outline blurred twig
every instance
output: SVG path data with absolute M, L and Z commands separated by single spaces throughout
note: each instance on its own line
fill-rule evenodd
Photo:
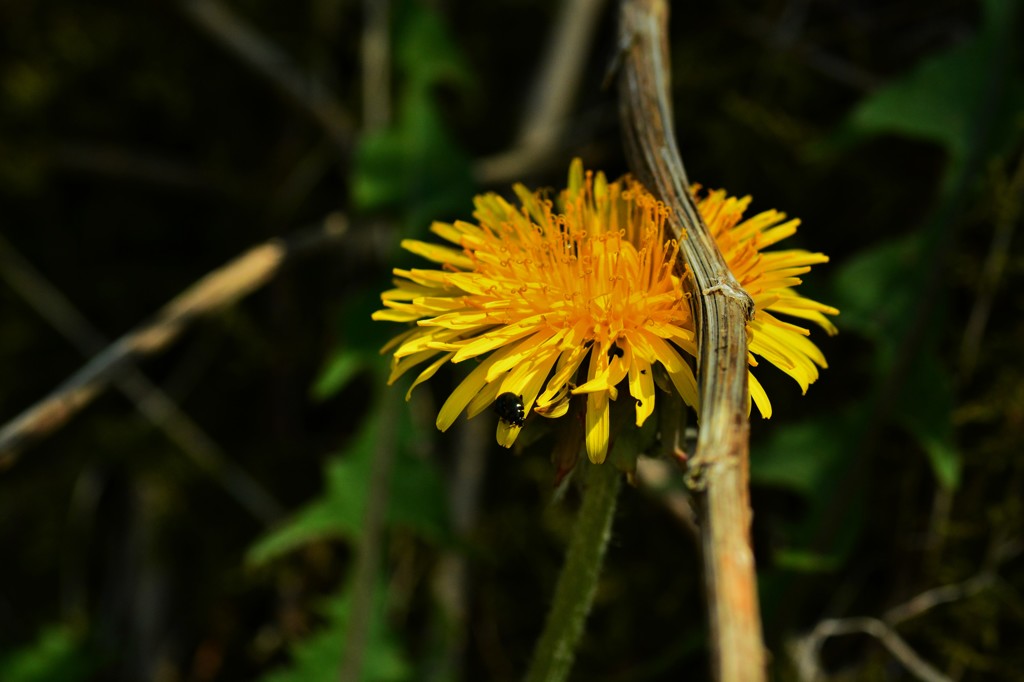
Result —
M 162 390 L 150 382 L 130 361 L 124 366 L 122 375 L 112 377 L 112 381 L 133 403 L 135 407 L 202 469 L 212 476 L 254 517 L 269 525 L 282 516 L 282 508 L 258 483 L 228 458 L 217 444 Z M 18 253 L 10 243 L 0 236 L 0 275 L 52 325 L 87 357 L 101 352 L 109 343 L 71 303 L 67 298 Z
M 551 147 L 566 126 L 568 115 L 574 103 L 582 80 L 581 76 L 586 65 L 598 20 L 607 0 L 564 0 L 556 23 L 550 33 L 532 90 L 526 100 L 526 107 L 515 145 L 542 152 Z
M 343 658 L 339 676 L 340 682 L 357 682 L 364 679 L 363 667 L 373 622 L 382 548 L 382 540 L 390 497 L 391 477 L 397 446 L 395 429 L 398 394 L 394 391 L 384 391 L 379 403 L 379 417 L 378 434 L 368 484 L 367 500 L 357 558 L 355 563 L 351 585 L 351 603 L 343 651 Z
M 339 145 L 346 146 L 351 142 L 355 126 L 350 114 L 322 82 L 313 76 L 304 72 L 275 44 L 217 0 L 180 0 L 180 6 L 188 18 L 255 72 L 267 79 L 277 89 L 307 112 Z
M 804 682 L 814 682 L 824 678 L 818 658 L 825 640 L 835 636 L 863 633 L 876 638 L 916 678 L 925 682 L 951 682 L 950 678 L 940 672 L 916 653 L 894 630 L 896 626 L 941 605 L 969 598 L 993 586 L 998 578 L 996 571 L 1000 565 L 1021 553 L 1020 542 L 1010 542 L 997 547 L 989 565 L 974 576 L 962 582 L 930 589 L 887 611 L 882 618 L 864 617 L 827 619 L 819 622 L 811 632 L 791 642 L 790 647 L 800 678 Z
M 344 231 L 344 219 L 333 215 L 322 228 L 287 240 L 274 240 L 256 247 L 202 278 L 162 308 L 153 321 L 130 332 L 106 348 L 46 397 L 0 428 L 0 470 L 11 465 L 19 452 L 60 427 L 104 390 L 115 378 L 123 375 L 136 359 L 158 352 L 170 344 L 194 320 L 232 303 L 254 291 L 271 279 L 288 260 L 311 249 L 336 241 Z M 157 405 L 157 411 L 166 407 Z
M 1010 247 L 1015 231 L 1020 223 L 1021 211 L 1024 200 L 1024 154 L 1021 154 L 1015 171 L 998 202 L 994 231 L 991 244 L 980 279 L 978 292 L 965 329 L 960 356 L 960 380 L 964 381 L 971 376 L 976 365 L 982 338 L 993 306 L 993 302 L 1008 261 Z
M 794 644 L 800 678 L 805 682 L 812 682 L 823 677 L 817 660 L 819 651 L 824 640 L 834 636 L 863 633 L 876 638 L 914 677 L 925 682 L 953 682 L 950 678 L 943 674 L 922 658 L 887 624 L 877 618 L 861 617 L 860 618 L 832 619 L 821 621 L 809 635 Z
M 737 23 L 739 29 L 771 50 L 789 52 L 796 59 L 802 60 L 807 67 L 834 81 L 861 92 L 869 92 L 878 87 L 879 79 L 871 73 L 853 62 L 831 54 L 811 44 L 801 42 L 797 40 L 806 19 L 806 6 L 810 3 L 800 2 L 792 5 L 790 10 L 783 13 L 778 22 L 771 22 L 752 14 L 744 14 Z
M 438 656 L 442 672 L 436 679 L 463 679 L 462 666 L 467 640 L 467 625 L 470 614 L 469 588 L 471 579 L 469 562 L 464 549 L 450 548 L 442 552 L 433 571 L 432 590 L 444 617 L 443 628 L 443 649 Z M 449 482 L 452 529 L 457 539 L 466 540 L 476 522 L 487 460 L 489 424 L 482 419 L 459 421 L 456 451 L 453 456 L 455 469 Z
M 712 665 L 716 679 L 732 682 L 765 680 L 764 657 L 753 552 L 750 544 L 748 391 L 745 325 L 754 304 L 733 276 L 692 201 L 685 169 L 674 137 L 667 34 L 668 6 L 664 0 L 623 0 L 619 41 L 625 54 L 620 80 L 620 105 L 631 168 L 670 209 L 670 222 L 679 239 L 681 252 L 693 275 L 699 336 L 698 378 L 701 402 L 696 456 L 689 462 L 691 486 L 701 493 L 706 593 L 711 625 Z
M 134 182 L 146 182 L 165 187 L 193 191 L 210 192 L 224 189 L 225 183 L 200 168 L 161 154 L 153 150 L 139 149 L 109 144 L 84 141 L 64 141 L 53 146 L 51 159 L 54 165 L 64 170 L 101 175 Z
M 671 482 L 674 476 L 678 481 L 678 469 L 666 460 L 647 457 L 641 457 L 637 459 L 636 480 L 642 490 L 658 501 L 694 542 L 695 546 L 700 550 L 701 538 L 696 513 L 691 502 L 692 499 L 682 487 L 672 487 Z
M 390 498 L 391 476 L 397 445 L 394 432 L 395 424 L 396 399 L 393 391 L 386 391 L 380 401 L 380 431 L 371 469 L 367 502 L 351 586 L 352 599 L 343 648 L 343 658 L 339 673 L 340 682 L 357 682 L 364 678 L 363 666 L 370 640 L 375 608 L 374 597 L 378 582 L 386 515 Z M 391 117 L 390 0 L 364 0 L 365 23 L 362 36 L 362 97 L 364 105 L 363 133 L 386 127 Z
M 524 109 L 516 140 L 511 148 L 499 154 L 478 160 L 474 166 L 474 176 L 480 184 L 495 184 L 511 179 L 519 179 L 558 154 L 563 147 L 568 125 L 568 115 L 575 103 L 600 16 L 608 0 L 564 0 L 557 20 L 550 32 L 546 47 Z
M 362 59 L 363 105 L 363 132 L 385 128 L 391 119 L 391 77 L 390 0 L 364 0 L 363 4 L 366 21 L 361 44 Z

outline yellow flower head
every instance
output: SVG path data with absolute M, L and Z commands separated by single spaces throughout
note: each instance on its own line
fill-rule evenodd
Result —
M 382 351 L 394 351 L 389 383 L 426 362 L 406 395 L 445 364 L 473 360 L 473 368 L 448 398 L 437 415 L 437 427 L 444 432 L 464 410 L 471 418 L 495 403 L 498 409 L 497 441 L 510 448 L 530 413 L 554 419 L 567 413 L 571 396 L 586 396 L 585 427 L 587 456 L 596 463 L 605 460 L 609 443 L 609 405 L 624 387 L 635 401 L 635 423 L 640 427 L 653 412 L 655 399 L 654 364 L 661 366 L 686 404 L 697 406 L 697 385 L 686 355 L 697 356 L 687 277 L 681 279 L 676 268 L 678 245 L 665 231 L 668 209 L 630 177 L 609 184 L 603 174 L 585 173 L 578 158 L 571 166 L 568 185 L 554 204 L 542 193 L 515 186 L 519 208 L 493 193 L 475 198 L 475 222 L 434 223 L 430 229 L 455 247 L 405 239 L 402 247 L 440 265 L 440 269 L 394 269 L 396 288 L 381 294 L 385 309 L 375 312 L 372 319 L 416 323 L 415 327 L 396 337 Z M 735 275 L 755 301 L 755 318 L 747 325 L 750 364 L 755 367 L 757 354 L 795 378 L 805 392 L 825 363 L 822 353 L 808 339 L 806 329 L 779 320 L 771 313 L 782 313 L 815 322 L 832 334 L 836 330 L 824 316 L 838 311 L 797 295 L 793 288 L 812 264 L 828 261 L 824 255 L 795 250 L 761 253 L 761 249 L 793 234 L 799 222 L 771 210 L 740 223 L 750 198 L 734 199 L 717 190 L 700 199 L 695 188 L 698 207 Z M 750 374 L 751 397 L 764 417 L 771 417 L 771 406 L 759 382 Z
M 827 367 L 823 353 L 807 338 L 809 330 L 779 319 L 772 313 L 778 313 L 814 322 L 832 336 L 837 330 L 824 314 L 837 315 L 839 310 L 799 295 L 793 288 L 801 283 L 798 276 L 809 272 L 812 265 L 829 261 L 827 255 L 797 249 L 761 252 L 766 248 L 794 234 L 800 222 L 797 218 L 786 221 L 786 214 L 773 210 L 765 211 L 740 222 L 751 198 L 728 197 L 724 191 L 713 191 L 700 198 L 700 185 L 693 185 L 693 193 L 700 213 L 734 275 L 756 304 L 754 318 L 747 325 L 749 365 L 757 366 L 756 355 L 764 358 L 797 381 L 803 392 L 818 378 L 818 367 Z M 771 418 L 772 409 L 767 395 L 753 373 L 748 373 L 751 398 L 764 418 Z
M 603 174 L 584 173 L 579 159 L 571 165 L 568 188 L 559 195 L 557 208 L 540 193 L 532 193 L 519 184 L 514 188 L 522 206 L 515 207 L 496 194 L 479 195 L 475 202 L 476 223 L 433 224 L 431 230 L 458 248 L 406 239 L 402 247 L 441 265 L 442 269 L 395 269 L 397 287 L 381 295 L 387 309 L 376 312 L 373 319 L 416 322 L 417 326 L 394 339 L 384 350 L 394 349 L 391 383 L 414 366 L 433 360 L 416 378 L 410 390 L 430 377 L 445 363 L 474 359 L 474 367 L 443 405 L 437 417 L 437 428 L 445 431 L 464 409 L 471 418 L 508 393 L 521 400 L 523 417 L 532 413 L 553 418 L 566 414 L 571 395 L 586 395 L 586 448 L 591 461 L 604 461 L 609 441 L 609 400 L 616 400 L 622 381 L 635 401 L 636 425 L 642 425 L 654 409 L 653 363 L 661 363 L 683 400 L 696 406 L 696 381 L 683 353 L 696 355 L 690 304 L 674 268 L 679 245 L 664 234 L 668 209 L 631 178 L 609 184 Z M 522 419 L 504 417 L 498 420 L 497 441 L 510 448 L 522 428 Z

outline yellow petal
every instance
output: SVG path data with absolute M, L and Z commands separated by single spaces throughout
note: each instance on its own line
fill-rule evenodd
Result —
M 392 361 L 390 374 L 388 380 L 388 385 L 392 384 L 405 373 L 410 369 L 433 357 L 438 354 L 438 351 L 430 350 L 426 350 L 412 355 L 400 358 L 394 357 Z
M 749 384 L 749 393 L 761 416 L 765 419 L 771 418 L 772 414 L 772 407 L 769 399 L 761 384 L 752 373 L 748 372 Z
M 485 384 L 485 377 L 490 365 L 503 357 L 504 353 L 499 351 L 483 361 L 459 384 L 446 401 L 439 412 L 436 421 L 437 428 L 443 432 L 447 430 L 467 405 Z
M 524 413 L 529 413 L 552 367 L 560 355 L 558 350 L 554 348 L 539 352 L 530 360 L 511 370 L 501 383 L 501 392 L 510 392 L 523 397 Z
M 587 395 L 586 424 L 586 447 L 589 460 L 596 464 L 601 464 L 606 459 L 608 448 L 610 418 L 609 413 L 609 402 L 607 393 L 598 392 Z
M 436 373 L 438 369 L 451 359 L 453 353 L 448 353 L 443 355 L 421 372 L 413 382 L 406 393 L 406 400 L 410 400 L 413 389 L 430 378 Z
M 506 448 L 511 448 L 523 427 L 510 424 L 502 420 L 498 420 L 496 431 L 496 439 L 499 445 Z
M 650 363 L 637 358 L 633 354 L 629 367 L 629 392 L 636 401 L 636 426 L 641 426 L 653 412 L 655 405 L 654 385 Z
M 586 447 L 589 459 L 596 464 L 602 463 L 606 459 L 608 447 L 610 419 L 608 394 L 604 392 L 594 392 L 587 395 L 587 405 L 585 425 Z M 592 352 L 588 373 L 588 380 L 592 380 L 601 369 L 602 364 L 602 356 L 606 361 L 606 356 L 600 353 Z
M 471 400 L 466 408 L 466 412 L 467 418 L 473 418 L 491 406 L 500 391 L 501 387 L 500 381 L 495 381 L 486 384 Z
M 515 341 L 536 331 L 538 323 L 542 321 L 538 315 L 521 321 L 512 325 L 497 327 L 491 331 L 478 336 L 459 349 L 453 361 L 457 363 L 470 358 L 478 356 Z
M 562 337 L 563 331 L 557 332 L 549 328 L 542 328 L 536 333 L 519 342 L 513 352 L 508 355 L 500 362 L 496 363 L 492 367 L 487 378 L 488 381 L 493 381 L 495 377 L 510 370 L 516 365 L 521 364 L 535 354 L 541 352 L 557 343 L 558 339 Z
M 376 321 L 407 322 L 412 322 L 417 320 L 422 317 L 422 312 L 414 309 L 412 310 L 407 309 L 403 310 L 393 309 L 388 310 L 381 310 L 373 312 L 371 318 Z M 390 302 L 385 302 L 386 305 Z
M 401 246 L 405 249 L 428 260 L 442 264 L 449 264 L 464 270 L 473 270 L 474 262 L 460 250 L 436 244 L 409 239 L 401 241 Z
M 674 372 L 669 372 L 669 376 L 678 393 L 686 403 L 695 409 L 699 409 L 699 397 L 696 379 L 690 366 L 684 362 L 679 370 Z

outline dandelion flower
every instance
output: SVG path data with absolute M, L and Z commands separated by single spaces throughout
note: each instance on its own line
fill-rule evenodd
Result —
M 603 174 L 585 173 L 578 158 L 570 167 L 568 186 L 553 203 L 544 194 L 515 185 L 519 207 L 492 193 L 475 198 L 474 222 L 434 223 L 430 229 L 452 246 L 404 239 L 402 247 L 440 266 L 432 269 L 394 269 L 396 287 L 381 294 L 385 309 L 375 312 L 372 319 L 416 323 L 382 349 L 394 355 L 389 383 L 425 363 L 406 394 L 435 374 L 444 364 L 471 361 L 473 368 L 445 401 L 436 419 L 437 428 L 446 431 L 463 411 L 471 418 L 494 404 L 498 409 L 497 442 L 511 448 L 530 414 L 554 419 L 567 413 L 572 396 L 585 396 L 585 446 L 590 460 L 599 463 L 607 457 L 610 435 L 610 403 L 625 389 L 635 402 L 635 424 L 641 427 L 654 410 L 655 398 L 654 368 L 660 365 L 685 403 L 697 407 L 697 385 L 687 356 L 697 357 L 687 272 L 677 267 L 678 243 L 666 232 L 667 208 L 631 177 L 609 183 Z M 832 335 L 836 330 L 825 316 L 837 310 L 796 294 L 797 277 L 828 258 L 805 250 L 761 251 L 793 234 L 799 223 L 774 210 L 741 220 L 751 198 L 729 198 L 723 190 L 700 195 L 700 186 L 693 186 L 697 206 L 736 278 L 755 301 L 755 314 L 747 326 L 749 364 L 755 367 L 760 356 L 795 379 L 805 392 L 827 363 L 805 328 L 776 318 L 776 312 L 816 323 Z M 771 417 L 771 403 L 757 379 L 749 372 L 750 394 L 763 417 Z
M 764 211 L 746 220 L 742 219 L 751 199 L 730 197 L 722 190 L 712 191 L 701 197 L 700 185 L 693 185 L 693 192 L 698 209 L 735 277 L 755 302 L 754 318 L 747 323 L 748 363 L 757 367 L 756 355 L 770 362 L 795 380 L 804 392 L 819 376 L 818 368 L 827 367 L 824 355 L 808 338 L 809 330 L 778 318 L 777 313 L 815 323 L 831 335 L 836 333 L 836 328 L 824 315 L 837 315 L 839 310 L 799 295 L 793 288 L 801 283 L 799 276 L 808 272 L 813 265 L 829 261 L 827 255 L 796 249 L 762 252 L 766 248 L 793 235 L 801 221 L 797 219 L 786 220 L 786 214 L 774 210 Z M 751 398 L 764 418 L 770 418 L 772 410 L 768 396 L 753 373 L 748 373 Z
M 530 413 L 554 419 L 567 413 L 571 396 L 586 396 L 585 441 L 589 459 L 602 463 L 609 448 L 610 403 L 625 389 L 635 401 L 635 424 L 642 425 L 653 412 L 655 399 L 654 364 L 663 367 L 675 389 L 691 407 L 697 403 L 696 381 L 685 355 L 696 356 L 693 318 L 684 283 L 675 269 L 679 244 L 666 234 L 667 208 L 630 177 L 610 184 L 603 174 L 585 173 L 578 159 L 571 165 L 567 189 L 560 193 L 556 206 L 542 194 L 517 185 L 518 208 L 494 193 L 475 198 L 475 222 L 434 223 L 430 229 L 454 247 L 405 239 L 402 247 L 441 266 L 437 269 L 395 269 L 396 288 L 381 294 L 385 309 L 374 313 L 373 319 L 416 323 L 384 348 L 394 353 L 390 382 L 428 361 L 408 391 L 433 376 L 443 364 L 471 361 L 473 368 L 446 400 L 437 417 L 437 427 L 444 432 L 464 410 L 472 418 L 499 399 L 516 398 L 516 418 L 498 420 L 497 441 L 510 448 Z

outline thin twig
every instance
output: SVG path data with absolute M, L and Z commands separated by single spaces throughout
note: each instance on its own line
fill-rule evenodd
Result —
M 690 484 L 702 494 L 705 578 L 713 648 L 713 668 L 716 679 L 732 682 L 765 680 L 764 657 L 753 554 L 750 543 L 748 398 L 745 326 L 753 304 L 730 271 L 692 201 L 687 176 L 674 138 L 667 36 L 668 5 L 662 0 L 623 0 L 619 43 L 626 52 L 620 79 L 620 103 L 631 168 L 670 209 L 670 223 L 680 239 L 681 252 L 692 273 L 699 334 L 698 379 L 700 387 L 699 431 L 696 454 L 690 463 Z
M 295 256 L 337 240 L 345 229 L 342 219 L 328 221 L 323 228 L 286 240 L 274 240 L 256 247 L 202 278 L 162 308 L 153 321 L 125 335 L 102 351 L 49 395 L 0 428 L 0 470 L 11 465 L 20 451 L 60 427 L 107 388 L 108 384 L 139 358 L 162 350 L 196 319 L 231 304 L 259 288 L 279 272 L 283 264 Z
M 527 97 L 525 113 L 517 138 L 517 146 L 541 150 L 550 147 L 559 136 L 564 127 L 582 81 L 581 76 L 586 65 L 598 20 L 607 0 L 564 0 L 557 20 L 550 34 L 532 91 Z
M 863 633 L 876 638 L 914 677 L 925 682 L 952 682 L 950 678 L 940 672 L 916 653 L 889 625 L 876 618 L 863 617 L 843 619 L 830 619 L 819 622 L 810 635 L 797 642 L 795 647 L 798 663 L 798 672 L 802 680 L 809 682 L 820 679 L 821 672 L 817 663 L 818 653 L 824 640 L 834 636 Z
M 800 677 L 804 682 L 814 682 L 822 677 L 819 655 L 825 640 L 834 636 L 861 633 L 874 637 L 917 678 L 926 682 L 950 682 L 950 678 L 942 674 L 913 650 L 894 630 L 895 626 L 917 617 L 938 606 L 970 598 L 995 585 L 998 578 L 996 571 L 998 566 L 1021 554 L 1020 542 L 1009 542 L 997 547 L 986 568 L 965 581 L 929 589 L 888 610 L 881 619 L 870 617 L 836 618 L 820 621 L 811 632 L 794 640 L 789 646 Z
M 601 14 L 606 4 L 606 0 L 564 0 L 555 24 L 552 29 L 523 111 L 516 140 L 512 147 L 495 155 L 479 159 L 474 165 L 473 171 L 475 180 L 482 185 L 500 184 L 511 179 L 518 179 L 547 165 L 548 161 L 561 163 L 558 153 L 567 148 L 569 126 L 569 114 L 575 102 Z
M 701 537 L 696 513 L 691 502 L 691 498 L 682 487 L 672 487 L 670 483 L 678 473 L 678 468 L 666 460 L 640 456 L 637 461 L 636 480 L 639 488 L 658 501 L 694 542 L 698 550 L 700 549 Z
M 765 48 L 775 51 L 783 50 L 792 54 L 795 59 L 802 60 L 807 67 L 836 82 L 861 92 L 870 92 L 879 86 L 879 78 L 860 66 L 839 56 L 834 55 L 810 43 L 797 41 L 798 23 L 790 22 L 775 24 L 757 16 L 746 15 L 737 21 L 736 26 L 742 32 L 761 43 Z
M 365 26 L 362 36 L 361 48 L 362 56 L 363 131 L 367 132 L 387 127 L 391 117 L 391 77 L 390 0 L 364 0 Z
M 943 586 L 927 590 L 908 601 L 887 611 L 884 616 L 884 621 L 890 625 L 896 625 L 916 617 L 940 605 L 962 600 L 978 594 L 995 584 L 997 575 L 992 571 L 984 571 L 961 583 Z
M 363 668 L 374 615 L 381 557 L 381 547 L 390 496 L 391 476 L 397 448 L 396 433 L 397 391 L 384 391 L 379 403 L 379 418 L 376 443 L 368 484 L 369 488 L 358 553 L 353 571 L 351 594 L 351 604 L 339 676 L 340 682 L 355 682 L 364 679 Z M 379 384 L 384 385 L 383 376 Z
M 355 127 L 351 116 L 341 103 L 332 96 L 329 89 L 315 77 L 302 71 L 280 48 L 217 0 L 181 0 L 180 5 L 186 16 L 246 65 L 274 85 L 277 89 L 307 112 L 339 145 L 346 146 L 351 142 Z
M 204 471 L 209 474 L 254 517 L 269 525 L 281 518 L 283 511 L 281 505 L 260 485 L 226 456 L 220 447 L 162 390 L 150 382 L 134 364 L 127 364 L 123 375 L 113 377 L 113 381 L 145 417 L 159 429 Z M 16 251 L 13 246 L 0 235 L 0 275 L 49 322 L 87 357 L 101 352 L 109 343 L 71 303 L 66 297 Z
M 960 380 L 964 381 L 971 376 L 977 363 L 981 342 L 1005 268 L 1009 259 L 1010 247 L 1015 232 L 1021 221 L 1022 206 L 1024 202 L 1024 154 L 1021 154 L 1014 174 L 998 201 L 994 232 L 979 284 L 978 292 L 966 326 L 960 352 Z
M 470 607 L 469 592 L 473 578 L 470 561 L 464 548 L 451 547 L 440 554 L 432 578 L 432 592 L 443 615 L 440 625 L 443 630 L 437 638 L 441 641 L 438 656 L 441 673 L 435 679 L 464 679 L 462 660 L 465 654 Z M 487 461 L 490 425 L 482 419 L 458 421 L 457 444 L 453 459 L 455 468 L 450 478 L 449 489 L 452 529 L 455 538 L 467 542 L 477 519 Z
M 159 186 L 181 190 L 203 192 L 218 192 L 228 189 L 227 183 L 213 174 L 174 158 L 165 156 L 153 150 L 79 140 L 60 141 L 52 146 L 50 162 L 62 170 L 99 175 L 139 183 L 151 183 Z
M 379 567 L 383 550 L 386 515 L 390 498 L 391 476 L 397 445 L 394 432 L 396 417 L 396 400 L 393 392 L 386 391 L 380 401 L 380 430 L 370 474 L 367 502 L 351 585 L 352 600 L 343 648 L 344 656 L 339 672 L 340 682 L 357 682 L 364 678 L 363 667 L 371 637 L 375 608 L 374 597 L 379 579 Z M 386 0 L 366 0 L 364 4 L 365 20 L 362 39 L 363 59 L 362 97 L 364 102 L 363 132 L 368 132 L 384 128 L 391 117 L 390 89 L 390 3 Z

